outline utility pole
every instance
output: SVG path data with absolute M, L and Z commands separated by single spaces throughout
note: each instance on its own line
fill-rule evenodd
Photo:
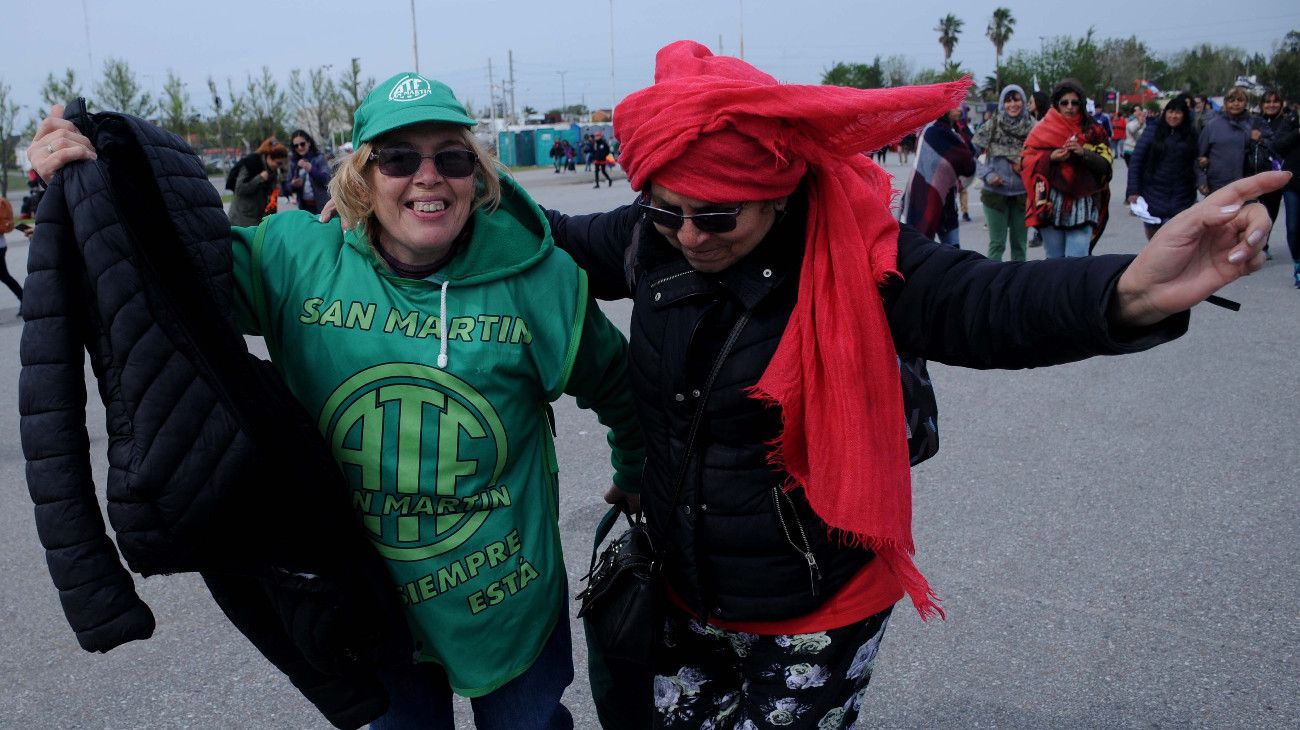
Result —
M 725 55 L 723 43 L 723 37 L 721 33 L 718 36 L 718 55 Z
M 496 125 L 496 111 L 495 88 L 493 78 L 492 59 L 489 57 L 489 67 L 488 65 L 489 81 L 490 115 L 492 122 L 493 133 L 495 134 L 497 130 Z
M 510 96 L 510 122 L 514 124 L 517 119 L 515 101 L 515 85 L 513 59 L 513 51 L 509 49 L 508 55 L 509 92 Z
M 561 80 L 562 97 L 561 114 L 561 119 L 563 122 L 567 109 L 567 105 L 565 89 L 565 75 L 567 74 L 567 70 L 557 71 Z
M 744 17 L 743 0 L 739 0 L 740 20 L 739 52 L 739 58 L 743 61 L 745 57 L 744 42 L 743 15 Z
M 419 74 L 419 63 L 416 21 L 415 0 L 411 0 L 410 4 L 412 23 L 412 41 L 414 64 L 416 74 Z
M 615 71 L 614 29 L 614 0 L 609 0 L 610 38 L 611 76 L 611 88 L 610 109 L 611 118 L 612 120 L 613 110 L 617 100 L 616 92 Z

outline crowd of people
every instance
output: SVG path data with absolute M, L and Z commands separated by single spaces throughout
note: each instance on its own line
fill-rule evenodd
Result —
M 1219 110 L 1208 97 L 1182 94 L 1166 101 L 1158 113 L 1132 106 L 1114 116 L 1094 107 L 1080 83 L 1065 78 L 1046 96 L 1011 85 L 1003 88 L 996 111 L 988 111 L 972 135 L 967 126 L 968 106 L 954 107 L 924 129 L 916 166 L 906 187 L 902 219 L 944 244 L 960 246 L 959 225 L 966 220 L 967 170 L 975 163 L 990 240 L 988 256 L 999 261 L 1009 249 L 1011 260 L 1025 260 L 1029 230 L 1050 258 L 1088 256 L 1104 231 L 1109 213 L 1109 186 L 1118 157 L 1126 162 L 1126 203 L 1143 222 L 1148 240 L 1170 219 L 1208 195 L 1237 180 L 1270 170 L 1300 171 L 1300 121 L 1277 90 L 1267 89 L 1252 112 L 1245 89 L 1230 88 Z M 1294 266 L 1294 286 L 1300 289 L 1300 181 L 1259 197 L 1272 222 L 1286 209 L 1285 236 Z
M 1270 218 L 1261 205 L 1244 205 L 1287 184 L 1284 173 L 1238 176 L 1163 224 L 1138 256 L 1084 256 L 1104 225 L 1112 136 L 1086 112 L 1084 90 L 1067 79 L 1047 97 L 1005 88 L 996 114 L 971 134 L 959 109 L 967 82 L 874 91 L 783 84 L 746 62 L 682 40 L 659 51 L 654 84 L 624 98 L 614 116 L 622 166 L 639 200 L 603 213 L 573 216 L 542 208 L 473 138 L 472 119 L 444 84 L 408 72 L 378 85 L 356 111 L 352 153 L 327 183 L 337 216 L 253 209 L 263 196 L 295 195 L 305 212 L 323 201 L 309 143 L 292 153 L 271 141 L 249 157 L 233 183 L 251 190 L 245 219 L 231 215 L 236 319 L 246 332 L 265 336 L 279 373 L 321 427 L 356 494 L 386 494 L 391 500 L 350 499 L 402 597 L 415 643 L 410 662 L 380 669 L 390 707 L 372 728 L 453 728 L 451 694 L 468 696 L 479 728 L 568 728 L 573 720 L 560 699 L 574 672 L 567 618 L 568 586 L 559 547 L 554 454 L 546 404 L 567 391 L 608 426 L 613 477 L 605 501 L 643 516 L 661 562 L 662 616 L 636 629 L 654 636 L 647 674 L 592 677 L 597 710 L 608 727 L 846 728 L 856 723 L 893 607 L 906 596 L 923 618 L 941 614 L 936 593 L 914 563 L 906 392 L 899 374 L 902 355 L 979 368 L 1036 367 L 1150 349 L 1185 333 L 1191 307 L 1263 265 Z M 1040 229 L 1052 261 L 999 263 L 957 246 L 959 180 L 977 174 L 985 184 L 980 203 L 1011 240 L 1011 258 L 1024 258 L 1024 223 Z M 55 109 L 41 125 L 28 153 L 42 177 L 96 158 L 93 145 Z M 934 120 L 921 135 L 906 224 L 894 218 L 890 176 L 866 155 Z M 327 325 L 325 303 L 428 314 L 422 326 Z M 590 296 L 632 299 L 631 344 L 607 321 Z M 483 526 L 453 544 L 441 534 L 461 510 Z M 609 143 L 596 134 L 589 157 L 599 183 Z M 401 510 L 417 496 L 459 512 Z M 1036 307 L 1016 317 L 997 316 L 1026 300 Z M 591 671 L 612 671 L 595 649 Z

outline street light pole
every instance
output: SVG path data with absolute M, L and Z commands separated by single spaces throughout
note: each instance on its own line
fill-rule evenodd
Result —
M 567 70 L 557 71 L 561 80 L 562 99 L 561 112 L 561 120 L 564 120 L 567 107 L 567 103 L 565 89 L 565 75 L 567 74 Z
M 612 119 L 613 110 L 617 100 L 616 94 L 615 73 L 614 29 L 614 0 L 609 0 L 610 38 L 611 76 L 611 87 L 610 114 Z
M 414 63 L 415 73 L 419 74 L 418 40 L 417 36 L 416 19 L 415 0 L 411 0 L 410 4 L 412 21 L 412 40 Z

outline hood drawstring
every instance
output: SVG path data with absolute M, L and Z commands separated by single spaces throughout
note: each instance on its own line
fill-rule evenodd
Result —
M 440 338 L 440 351 L 437 360 L 437 367 L 440 369 L 445 369 L 448 363 L 448 342 L 447 305 L 447 294 L 449 281 L 443 280 L 441 287 L 441 294 L 439 322 Z

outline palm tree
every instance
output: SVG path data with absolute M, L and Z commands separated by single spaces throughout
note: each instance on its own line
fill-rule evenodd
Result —
M 1016 21 L 1009 9 L 1004 7 L 995 8 L 985 34 L 995 47 L 996 57 L 995 76 L 997 83 L 997 90 L 1000 94 L 1001 89 L 1000 74 L 1001 58 L 1004 47 L 1013 34 Z
M 953 50 L 958 41 L 958 37 L 964 22 L 951 13 L 939 20 L 939 25 L 933 29 L 939 33 L 939 42 L 944 50 L 944 59 L 945 67 L 949 63 Z

